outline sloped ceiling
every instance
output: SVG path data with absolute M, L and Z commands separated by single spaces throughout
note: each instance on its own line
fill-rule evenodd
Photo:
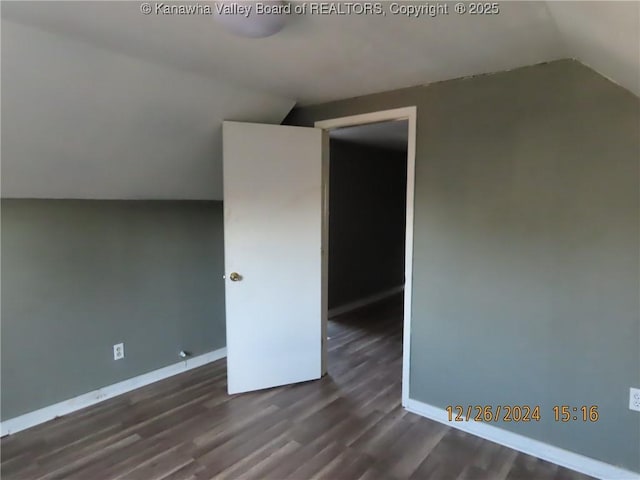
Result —
M 464 76 L 497 71 L 573 56 L 640 96 L 640 2 L 501 2 L 499 16 L 445 15 L 409 19 L 401 15 L 369 16 L 293 16 L 279 35 L 257 40 L 228 35 L 211 16 L 141 15 L 139 2 L 2 2 L 2 196 L 59 198 L 183 198 L 222 199 L 220 127 L 223 119 L 279 123 L 295 102 L 310 104 Z
M 115 53 L 17 24 L 2 22 L 2 197 L 137 199 L 222 199 L 221 122 L 226 119 L 272 123 L 279 123 L 294 104 L 293 100 L 244 88 Z
M 547 3 L 552 18 L 555 22 L 570 55 L 640 97 L 640 1 L 558 1 Z

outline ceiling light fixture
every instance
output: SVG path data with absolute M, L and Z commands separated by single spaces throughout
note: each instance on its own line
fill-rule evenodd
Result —
M 252 1 L 224 0 L 218 0 L 215 6 L 215 13 L 214 17 L 226 30 L 239 36 L 251 38 L 263 38 L 273 35 L 278 32 L 284 27 L 286 15 L 279 13 L 283 10 L 284 2 L 279 0 L 274 0 L 265 2 L 270 8 L 257 12 L 256 3 Z

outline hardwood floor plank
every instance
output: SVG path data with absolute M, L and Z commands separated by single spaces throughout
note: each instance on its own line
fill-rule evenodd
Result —
M 285 433 L 289 428 L 291 424 L 287 421 L 282 421 L 266 429 L 264 426 L 249 430 L 247 435 L 239 435 L 203 454 L 196 454 L 195 458 L 206 467 L 204 471 L 198 474 L 196 478 L 212 478 L 241 460 L 274 439 L 285 438 Z
M 267 455 L 263 456 L 257 463 L 255 458 L 248 457 L 250 460 L 246 462 L 244 466 L 250 467 L 245 470 L 237 470 L 230 472 L 230 474 L 220 478 L 230 479 L 228 480 L 239 479 L 247 480 L 254 479 L 258 480 L 268 478 L 273 478 L 271 472 L 282 462 L 286 462 L 289 457 L 301 447 L 297 442 L 283 439 L 279 442 L 280 446 L 269 451 Z
M 204 469 L 197 461 L 193 460 L 191 462 L 177 470 L 173 472 L 167 474 L 159 480 L 197 480 L 196 474 Z
M 114 480 L 159 480 L 179 470 L 194 461 L 190 454 L 188 447 L 182 444 L 169 449 L 166 449 L 155 456 L 145 460 L 129 471 L 123 472 L 116 476 Z
M 439 443 L 447 432 L 447 427 L 433 423 L 417 422 L 410 427 L 404 434 L 402 434 L 386 452 L 378 457 L 380 462 L 386 464 L 386 468 L 391 472 L 394 477 L 403 478 L 409 478 L 422 462 Z
M 291 480 L 309 479 L 321 471 L 329 463 L 343 451 L 343 446 L 335 442 L 332 442 L 320 450 L 316 450 L 315 454 L 308 461 L 301 465 L 284 478 Z
M 46 468 L 42 470 L 41 475 L 34 476 L 33 478 L 39 480 L 49 480 L 69 478 L 74 472 L 93 460 L 99 458 L 108 457 L 118 452 L 125 451 L 140 439 L 139 435 L 133 434 L 121 439 L 111 442 L 100 449 L 83 450 L 61 457 L 56 457 L 56 461 L 49 463 Z
M 368 466 L 374 461 L 368 455 L 360 453 L 352 449 L 347 448 L 343 448 L 339 454 L 328 463 L 310 479 L 315 480 L 325 479 L 328 480 L 342 479 L 357 478 L 367 470 Z

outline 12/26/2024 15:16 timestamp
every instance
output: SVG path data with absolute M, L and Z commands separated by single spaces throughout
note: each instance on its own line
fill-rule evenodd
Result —
M 539 422 L 542 418 L 540 405 L 469 405 L 465 406 L 459 405 L 448 405 L 446 409 L 449 421 L 460 422 L 464 421 L 491 422 Z M 597 422 L 600 418 L 597 405 L 572 406 L 568 405 L 556 405 L 552 407 L 553 421 L 567 423 L 574 421 L 589 422 Z

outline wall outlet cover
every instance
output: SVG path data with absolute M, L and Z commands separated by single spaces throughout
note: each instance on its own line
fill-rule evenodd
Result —
M 640 413 L 640 388 L 630 388 L 629 407 L 630 410 L 639 411 Z
M 122 343 L 118 343 L 120 344 L 115 344 L 113 347 L 113 352 L 114 360 L 118 360 L 124 358 L 124 344 Z

